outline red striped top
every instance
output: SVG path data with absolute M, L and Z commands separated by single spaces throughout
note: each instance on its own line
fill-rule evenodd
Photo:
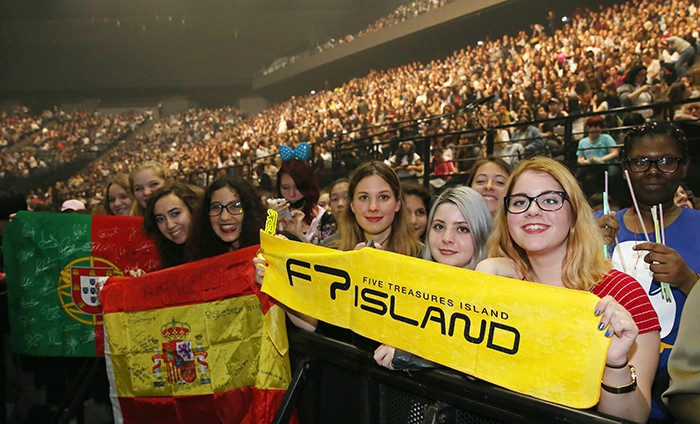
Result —
M 612 269 L 604 278 L 601 282 L 592 289 L 592 292 L 601 298 L 607 295 L 611 296 L 631 314 L 639 330 L 639 334 L 660 330 L 660 326 L 657 314 L 643 288 L 633 277 L 619 271 Z

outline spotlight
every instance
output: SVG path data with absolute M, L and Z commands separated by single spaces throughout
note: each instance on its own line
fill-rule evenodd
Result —
M 562 22 L 565 23 L 569 21 L 569 18 L 567 16 L 563 16 L 561 19 Z
M 483 45 L 483 41 L 479 40 L 477 43 L 478 46 L 482 46 Z

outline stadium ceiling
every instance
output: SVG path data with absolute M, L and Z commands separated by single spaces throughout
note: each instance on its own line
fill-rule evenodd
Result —
M 66 0 L 2 0 L 0 8 L 0 91 L 78 90 L 205 86 L 249 86 L 254 74 L 280 57 L 295 54 L 314 46 L 317 42 L 355 32 L 396 8 L 403 0 Z

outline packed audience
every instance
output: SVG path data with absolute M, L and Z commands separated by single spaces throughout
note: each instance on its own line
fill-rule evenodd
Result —
M 342 164 L 350 170 L 371 154 L 386 160 L 397 151 L 399 138 L 414 136 L 435 136 L 434 149 L 443 149 L 441 159 L 454 162 L 458 171 L 467 171 L 473 159 L 483 155 L 482 141 L 459 132 L 485 127 L 492 128 L 495 122 L 507 125 L 539 118 L 554 118 L 642 102 L 654 103 L 666 99 L 671 91 L 668 82 L 675 80 L 686 87 L 686 96 L 697 97 L 700 92 L 700 71 L 692 68 L 685 77 L 677 78 L 673 64 L 673 53 L 663 46 L 662 40 L 668 33 L 690 39 L 698 36 L 697 6 L 688 0 L 664 4 L 641 0 L 592 11 L 582 9 L 573 14 L 569 22 L 549 35 L 546 31 L 525 32 L 455 51 L 450 57 L 424 64 L 416 62 L 351 80 L 337 88 L 291 99 L 246 119 L 235 109 L 190 111 L 161 120 L 139 143 L 110 152 L 109 156 L 70 181 L 58 185 L 62 196 L 89 197 L 99 192 L 106 174 L 126 171 L 131 164 L 147 158 L 160 161 L 177 173 L 195 176 L 196 182 L 205 183 L 211 170 L 244 164 L 276 152 L 280 145 L 294 146 L 305 141 L 315 143 L 315 152 L 323 159 L 322 168 L 331 167 L 329 152 L 338 146 L 364 139 L 359 146 L 366 154 L 349 153 Z M 501 130 L 495 154 L 504 157 L 512 166 L 521 157 L 533 154 L 561 152 L 563 139 L 553 124 Z M 280 162 L 271 157 L 245 176 L 256 180 L 275 178 Z M 665 64 L 647 73 L 647 81 L 636 75 L 634 81 L 624 82 L 644 62 Z M 585 118 L 575 125 L 574 139 L 584 138 Z M 404 121 L 416 124 L 402 127 Z
M 402 5 L 388 15 L 381 18 L 355 34 L 350 34 L 338 39 L 333 38 L 324 42 L 320 42 L 315 50 L 311 51 L 312 54 L 321 53 L 341 45 L 349 43 L 360 37 L 363 37 L 401 23 L 418 16 L 432 11 L 452 2 L 453 0 L 415 0 L 408 4 Z M 280 58 L 276 60 L 269 66 L 262 71 L 263 75 L 267 75 L 294 63 L 302 57 L 302 54 L 293 56 Z
M 41 120 L 32 122 L 28 127 L 34 130 L 25 134 L 21 143 L 17 143 L 5 150 L 0 158 L 0 178 L 8 175 L 25 177 L 39 172 L 53 169 L 69 164 L 87 153 L 95 154 L 109 148 L 111 144 L 132 132 L 147 119 L 147 113 L 131 112 L 119 115 L 102 115 L 97 112 L 82 111 L 66 112 L 57 109 L 52 112 L 42 114 L 42 118 L 48 115 L 52 120 L 41 126 Z
M 32 116 L 27 107 L 21 106 L 14 109 L 8 113 L 4 111 L 0 112 L 0 151 L 4 151 L 7 148 L 13 146 L 32 133 L 39 131 L 43 123 L 54 118 L 54 111 L 50 110 L 45 110 L 40 116 Z
M 678 342 L 693 353 L 698 339 L 675 339 L 685 315 L 683 305 L 698 280 L 700 244 L 687 234 L 700 226 L 691 188 L 681 185 L 691 166 L 687 140 L 676 126 L 666 121 L 657 122 L 653 103 L 677 96 L 700 97 L 700 73 L 669 61 L 686 61 L 687 46 L 678 42 L 674 50 L 667 34 L 685 39 L 698 38 L 697 5 L 687 0 L 658 4 L 649 0 L 640 0 L 594 11 L 578 11 L 569 23 L 552 35 L 520 33 L 455 52 L 451 57 L 426 64 L 413 63 L 353 80 L 336 89 L 289 100 L 248 119 L 236 108 L 190 111 L 158 121 L 149 132 L 117 146 L 83 172 L 41 194 L 60 202 L 74 196 L 87 200 L 102 196 L 104 213 L 124 214 L 129 202 L 131 215 L 145 216 L 146 230 L 158 239 L 158 248 L 168 267 L 257 244 L 267 207 L 277 210 L 281 218 L 277 231 L 288 238 L 347 251 L 370 247 L 445 264 L 573 290 L 590 291 L 601 298 L 591 314 L 599 317 L 597 328 L 610 338 L 597 411 L 637 422 L 668 422 L 677 410 L 665 408 L 661 395 L 670 385 L 667 369 L 684 374 L 683 360 L 674 361 L 671 349 Z M 541 155 L 562 146 L 556 125 L 538 125 L 534 118 L 560 118 L 621 105 L 651 106 L 640 114 L 641 123 L 615 144 L 603 133 L 617 123 L 582 118 L 573 136 L 579 142 L 581 165 L 604 164 L 619 156 L 636 200 L 634 206 L 594 214 L 574 174 L 559 162 Z M 373 352 L 377 364 L 393 369 L 411 369 L 436 366 L 414 355 L 288 309 L 289 318 L 300 328 L 337 338 Z M 344 157 L 349 176 L 328 188 L 329 211 L 320 205 L 321 187 L 311 164 L 301 157 L 283 160 L 274 154 L 282 144 L 295 148 L 311 142 L 319 163 L 326 163 L 328 152 L 349 142 L 383 160 Z M 434 201 L 406 185 L 425 169 L 413 146 L 400 138 L 435 136 L 436 159 L 470 167 L 469 189 L 438 168 L 431 170 L 443 180 Z M 462 136 L 459 132 L 480 128 L 498 129 L 499 153 L 518 142 L 522 159 L 511 154 L 484 158 L 482 137 Z M 56 121 L 56 132 L 79 130 L 72 143 L 78 145 L 97 136 L 98 116 L 84 114 L 86 125 Z M 660 206 L 666 241 L 648 238 L 655 208 Z M 264 282 L 265 251 L 254 259 L 256 283 Z M 252 174 L 226 175 L 229 169 L 258 161 Z M 56 150 L 59 137 L 35 137 L 36 145 Z M 64 211 L 83 211 L 78 202 L 63 202 Z M 685 106 L 679 111 L 694 120 L 698 110 Z M 602 155 L 590 155 L 597 142 L 608 150 Z M 269 177 L 267 194 L 260 191 L 264 176 Z M 670 284 L 670 297 L 664 300 L 664 284 Z M 663 63 L 657 71 L 643 61 Z M 219 170 L 213 183 L 209 178 L 211 169 Z M 403 129 L 397 122 L 414 122 Z

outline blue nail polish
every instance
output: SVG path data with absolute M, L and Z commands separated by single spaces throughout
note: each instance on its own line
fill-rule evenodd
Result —
M 605 325 L 602 321 L 600 324 L 599 322 L 598 329 L 598 330 L 602 331 L 605 327 Z
M 611 337 L 612 334 L 611 333 L 610 329 L 608 329 L 605 334 L 605 337 L 609 337 L 607 338 Z

